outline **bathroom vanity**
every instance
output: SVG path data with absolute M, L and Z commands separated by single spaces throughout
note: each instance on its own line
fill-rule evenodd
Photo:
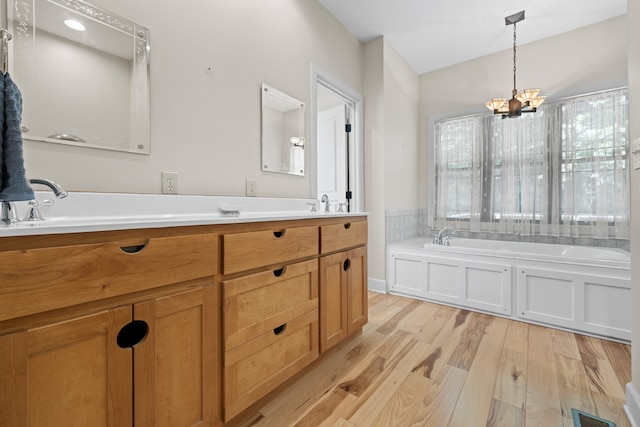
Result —
M 367 321 L 367 218 L 365 214 L 297 214 L 244 214 L 236 218 L 213 215 L 187 219 L 172 215 L 147 220 L 135 219 L 85 227 L 79 231 L 74 227 L 39 226 L 23 232 L 0 230 L 0 420 L 11 426 L 44 425 L 141 426 L 224 425 L 320 357 L 322 352 L 360 330 Z

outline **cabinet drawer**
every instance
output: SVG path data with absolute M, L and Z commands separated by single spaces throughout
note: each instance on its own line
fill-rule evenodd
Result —
M 12 251 L 0 253 L 0 302 L 0 321 L 153 288 L 180 282 L 214 275 L 217 269 L 217 234 L 200 234 L 196 235 L 150 238 L 144 245 L 121 247 L 118 242 L 112 242 Z
M 224 369 L 224 421 L 229 420 L 284 382 L 318 357 L 318 310 L 315 310 L 264 334 L 230 351 L 225 352 Z
M 368 231 L 368 221 L 358 221 L 356 222 L 346 222 L 339 224 L 324 226 L 321 227 L 321 253 L 328 253 L 356 246 L 367 243 Z
M 254 274 L 223 282 L 224 314 L 224 341 L 226 350 L 233 348 L 300 316 L 318 308 L 318 261 L 314 259 L 310 261 L 289 265 L 277 270 Z
M 227 234 L 223 235 L 224 249 L 223 274 L 227 275 L 264 266 L 282 263 L 318 254 L 318 227 L 298 227 L 263 231 Z

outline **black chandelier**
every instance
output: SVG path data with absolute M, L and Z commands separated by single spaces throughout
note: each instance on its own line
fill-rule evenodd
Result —
M 544 102 L 546 96 L 539 96 L 540 89 L 528 89 L 518 92 L 516 86 L 516 23 L 525 19 L 525 10 L 515 14 L 505 17 L 505 25 L 513 25 L 513 89 L 511 99 L 503 98 L 494 98 L 486 102 L 486 106 L 496 114 L 501 114 L 503 119 L 509 117 L 519 117 L 522 113 L 533 112 Z

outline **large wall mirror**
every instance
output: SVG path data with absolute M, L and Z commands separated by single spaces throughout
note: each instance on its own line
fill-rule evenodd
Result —
M 297 175 L 304 175 L 305 153 L 305 129 L 304 125 L 305 115 L 305 103 L 263 83 L 262 88 L 262 167 L 263 171 Z
M 25 139 L 128 152 L 148 154 L 150 149 L 149 79 L 149 30 L 135 23 L 83 1 L 71 0 L 7 0 L 8 30 L 14 36 L 9 45 L 9 72 L 23 94 L 22 132 Z

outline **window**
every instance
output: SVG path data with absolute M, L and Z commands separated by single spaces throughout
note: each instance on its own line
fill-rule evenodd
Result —
M 519 119 L 503 119 L 499 116 L 482 115 L 444 120 L 435 123 L 435 226 L 441 226 L 455 221 L 467 223 L 470 230 L 484 230 L 525 235 L 533 234 L 628 238 L 629 208 L 627 90 L 616 90 L 568 99 L 540 107 L 536 113 L 524 114 Z

